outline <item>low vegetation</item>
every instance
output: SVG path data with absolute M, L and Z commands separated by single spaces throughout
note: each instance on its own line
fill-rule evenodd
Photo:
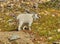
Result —
M 47 42 L 50 44 L 55 41 L 60 40 L 60 1 L 58 0 L 55 0 L 51 1 L 44 3 L 39 4 L 39 7 L 36 9 L 32 7 L 31 8 L 31 4 L 29 7 L 29 4 L 25 4 L 25 6 L 23 3 L 23 6 L 18 5 L 21 3 L 19 2 L 8 1 L 6 2 L 0 2 L 0 31 L 10 31 L 18 29 L 17 28 L 16 16 L 21 13 L 24 13 L 25 11 L 26 10 L 22 7 L 26 7 L 32 12 L 37 12 L 35 13 L 40 14 L 38 15 L 42 17 L 41 18 L 33 23 L 32 26 L 32 30 L 34 33 L 38 33 L 40 37 L 44 36 L 45 37 Z M 29 2 L 28 1 L 28 3 L 29 3 Z M 43 39 L 44 39 L 44 38 L 43 37 Z

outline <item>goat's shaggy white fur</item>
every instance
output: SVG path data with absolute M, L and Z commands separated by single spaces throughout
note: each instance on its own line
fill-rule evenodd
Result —
M 37 20 L 35 19 L 40 18 L 36 15 L 38 14 L 30 14 L 26 13 L 28 14 L 19 14 L 17 17 L 17 19 L 19 22 L 18 30 L 21 30 L 21 26 L 25 23 L 28 23 L 29 29 L 30 30 L 32 29 L 30 28 L 33 22 L 33 19 Z

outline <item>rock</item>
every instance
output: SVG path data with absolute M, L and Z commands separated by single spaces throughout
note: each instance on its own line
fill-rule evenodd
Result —
M 53 17 L 55 17 L 54 13 L 52 16 Z
M 13 20 L 14 19 L 10 19 L 6 22 L 12 22 Z
M 40 41 L 36 41 L 39 43 L 40 44 Z
M 13 22 L 8 24 L 10 25 L 9 26 L 16 24 Z
M 43 3 L 51 1 L 52 0 L 40 0 L 40 3 Z
M 51 38 L 53 37 L 48 37 L 49 40 L 53 39 Z
M 60 32 L 60 29 L 58 29 L 58 32 Z
M 12 35 L 9 39 L 10 41 L 18 39 L 20 39 L 20 36 L 16 35 Z

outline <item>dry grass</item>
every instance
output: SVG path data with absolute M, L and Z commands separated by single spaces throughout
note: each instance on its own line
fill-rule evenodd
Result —
M 0 3 L 0 31 L 9 31 L 16 30 L 17 29 L 17 25 L 15 16 L 16 16 L 21 13 L 24 13 L 25 10 L 24 7 L 29 9 L 31 12 L 35 12 L 39 14 L 40 17 L 41 15 L 41 18 L 32 24 L 32 30 L 34 33 L 38 33 L 38 34 L 41 38 L 43 36 L 49 44 L 50 44 L 54 41 L 56 41 L 60 39 L 60 32 L 57 30 L 60 29 L 60 8 L 59 3 L 60 1 L 58 0 L 56 0 L 52 2 L 52 1 L 40 4 L 39 3 L 39 7 L 37 9 L 30 7 L 32 6 L 31 3 L 34 4 L 31 2 L 32 3 L 28 2 L 29 3 L 28 5 L 26 1 L 25 5 L 24 3 L 23 6 L 19 6 L 23 3 L 19 3 L 22 1 L 14 1 L 16 2 L 9 0 L 11 1 L 1 2 Z M 13 5 L 10 5 L 11 4 Z

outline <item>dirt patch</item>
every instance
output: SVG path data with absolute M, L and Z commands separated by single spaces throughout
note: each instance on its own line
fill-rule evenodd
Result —
M 0 32 L 0 41 L 3 41 L 4 44 L 10 44 L 17 43 L 18 44 L 19 43 L 24 44 L 28 43 L 31 44 L 35 44 L 31 41 L 33 40 L 29 40 L 31 39 L 29 34 L 22 31 L 13 31 L 11 32 Z M 20 39 L 15 40 L 11 41 L 10 42 L 8 38 L 13 35 L 15 34 L 21 37 L 20 38 Z
M 34 34 L 33 32 L 26 30 L 28 31 L 17 31 L 5 32 L 0 32 L 0 42 L 1 40 L 0 44 L 34 44 L 39 43 L 40 44 L 42 40 L 44 43 L 45 38 L 44 40 L 40 39 L 40 35 L 39 37 L 38 34 Z M 9 38 L 13 35 L 17 35 L 21 38 L 14 40 L 10 41 Z

